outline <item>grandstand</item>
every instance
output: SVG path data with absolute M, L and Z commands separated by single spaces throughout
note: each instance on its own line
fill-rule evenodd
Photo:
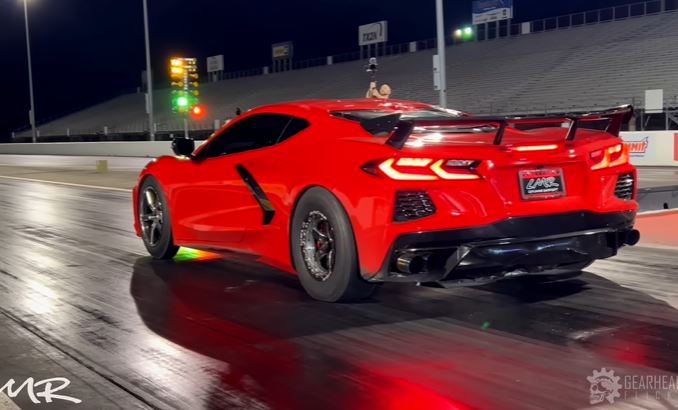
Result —
M 678 30 L 678 11 L 670 11 L 639 17 L 455 45 L 447 48 L 448 99 L 450 107 L 478 114 L 517 114 L 586 111 L 630 103 L 642 109 L 645 90 L 662 88 L 668 106 L 678 107 Z M 216 121 L 232 117 L 237 106 L 246 109 L 273 102 L 313 98 L 355 98 L 364 95 L 369 79 L 363 68 L 363 60 L 228 80 L 203 85 L 201 99 L 208 108 L 210 119 L 200 122 L 191 122 L 191 130 L 212 130 Z M 147 128 L 143 94 L 128 94 L 39 126 L 41 137 L 102 134 L 105 126 L 109 134 L 141 133 Z M 393 97 L 436 103 L 439 95 L 433 90 L 431 66 L 433 50 L 422 50 L 417 52 L 381 57 L 378 81 L 389 83 L 394 91 Z M 155 95 L 157 129 L 160 133 L 181 130 L 184 122 L 171 113 L 169 105 L 169 90 L 158 90 Z M 27 136 L 26 131 L 17 136 Z

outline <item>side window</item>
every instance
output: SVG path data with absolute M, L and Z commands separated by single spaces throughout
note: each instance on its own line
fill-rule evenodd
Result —
M 233 154 L 250 150 L 266 147 L 277 143 L 280 137 L 290 122 L 290 117 L 284 115 L 274 114 L 259 114 L 239 121 L 227 128 L 210 143 L 201 156 L 206 157 L 216 157 L 229 154 Z
M 308 121 L 298 118 L 292 117 L 283 132 L 278 141 L 279 142 L 285 141 L 287 139 L 306 129 L 309 125 Z

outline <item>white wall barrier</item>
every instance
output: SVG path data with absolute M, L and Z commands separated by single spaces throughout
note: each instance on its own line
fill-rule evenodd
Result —
M 172 155 L 171 141 L 143 142 L 88 142 L 66 143 L 24 143 L 0 144 L 0 154 L 39 155 L 59 155 L 82 156 L 110 156 L 133 157 L 157 157 L 163 155 Z
M 640 131 L 636 132 L 622 132 L 621 136 L 625 143 L 629 147 L 632 164 L 638 166 L 678 166 L 678 131 Z
M 152 157 L 164 155 L 172 155 L 170 140 L 156 142 L 89 142 L 67 143 L 42 143 L 0 144 L 0 154 L 47 155 L 97 156 Z M 634 165 L 643 166 L 678 166 L 678 131 L 650 131 L 642 132 L 623 132 L 621 136 L 630 149 L 631 161 Z

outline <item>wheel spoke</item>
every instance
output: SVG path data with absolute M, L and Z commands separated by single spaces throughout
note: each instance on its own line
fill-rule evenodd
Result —
M 150 189 L 145 190 L 145 196 L 146 202 L 150 209 L 154 212 L 157 210 L 156 200 L 154 192 Z
M 327 235 L 319 230 L 318 227 L 314 227 L 312 231 L 312 232 L 320 238 L 325 239 L 329 239 Z
M 332 249 L 328 252 L 327 257 L 327 270 L 331 272 L 333 268 L 334 258 L 334 250 Z
M 151 245 L 154 245 L 156 242 L 156 233 L 157 223 L 154 221 L 151 225 L 149 229 L 150 231 L 150 236 L 149 241 Z

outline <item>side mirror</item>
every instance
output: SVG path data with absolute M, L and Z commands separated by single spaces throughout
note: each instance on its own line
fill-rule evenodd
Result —
M 190 138 L 175 138 L 172 142 L 172 149 L 175 154 L 179 156 L 183 156 L 190 157 L 195 149 L 195 141 Z

